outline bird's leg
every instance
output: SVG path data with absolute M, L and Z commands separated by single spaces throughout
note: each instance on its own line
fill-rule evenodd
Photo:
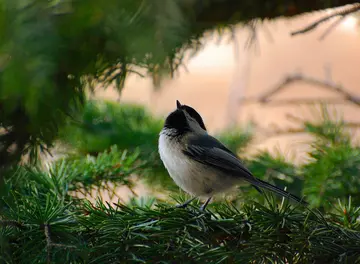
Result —
M 212 198 L 213 197 L 209 197 L 206 201 L 200 208 L 201 211 L 204 211 L 207 206 Z
M 186 208 L 193 200 L 197 198 L 196 196 L 186 201 L 182 204 L 177 205 L 176 207 L 179 208 Z

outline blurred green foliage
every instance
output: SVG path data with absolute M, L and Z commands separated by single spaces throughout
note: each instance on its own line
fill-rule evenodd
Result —
M 230 128 L 214 135 L 227 146 L 242 157 L 246 165 L 256 177 L 270 182 L 299 196 L 305 196 L 311 206 L 328 210 L 332 210 L 332 206 L 339 199 L 346 200 L 350 195 L 354 204 L 360 204 L 360 198 L 357 191 L 360 187 L 359 173 L 360 163 L 359 154 L 360 148 L 351 141 L 351 136 L 342 121 L 331 121 L 327 109 L 321 109 L 318 123 L 302 121 L 303 130 L 313 136 L 310 143 L 311 148 L 308 154 L 307 162 L 297 165 L 286 159 L 282 153 L 272 154 L 266 151 L 260 152 L 249 160 L 244 153 L 254 137 L 250 128 L 243 129 L 240 127 Z M 131 104 L 102 101 L 88 101 L 81 112 L 77 112 L 77 117 L 70 120 L 65 128 L 61 133 L 61 142 L 69 147 L 71 151 L 77 153 L 73 158 L 82 159 L 83 155 L 88 155 L 96 157 L 99 153 L 109 150 L 110 146 L 116 145 L 119 150 L 125 149 L 131 152 L 136 151 L 138 159 L 145 164 L 150 164 L 141 177 L 151 189 L 160 190 L 179 191 L 163 166 L 158 154 L 158 137 L 163 121 L 155 117 L 143 107 Z M 240 186 L 241 194 L 230 198 L 234 202 L 239 203 L 243 200 L 264 199 L 250 186 Z M 72 156 L 67 156 L 68 161 Z
M 80 154 L 90 154 L 94 155 L 107 149 L 112 145 L 116 145 L 121 149 L 125 149 L 132 150 L 137 147 L 141 147 L 142 153 L 148 155 L 152 152 L 157 149 L 158 139 L 159 132 L 162 128 L 163 121 L 154 117 L 143 107 L 139 105 L 106 101 L 87 101 L 82 111 L 78 112 L 69 119 L 67 124 L 60 132 L 60 140 L 68 146 L 74 149 Z
M 110 194 L 115 195 L 114 191 L 117 186 L 126 186 L 131 189 L 135 185 L 130 176 L 135 174 L 140 177 L 145 174 L 150 165 L 139 159 L 139 151 L 135 150 L 130 153 L 124 150 L 119 150 L 115 145 L 108 150 L 101 153 L 96 157 L 87 155 L 88 156 L 68 157 L 62 158 L 57 161 L 50 164 L 44 168 L 37 166 L 19 166 L 7 169 L 6 173 L 7 177 L 4 185 L 6 189 L 3 193 L 3 197 L 7 197 L 8 202 L 12 196 L 20 195 L 19 191 L 29 194 L 36 188 L 36 192 L 49 194 L 63 201 L 69 202 L 80 193 L 89 195 L 93 195 L 92 190 L 105 190 L 110 191 Z
M 51 146 L 66 117 L 83 102 L 86 88 L 94 89 L 95 85 L 100 83 L 104 87 L 114 83 L 118 89 L 122 89 L 127 75 L 131 73 L 144 74 L 156 74 L 158 70 L 172 72 L 181 64 L 184 51 L 190 48 L 196 50 L 200 43 L 197 37 L 193 39 L 177 1 L 108 0 L 99 2 L 94 0 L 83 1 L 4 0 L 0 2 L 0 145 L 0 166 L 19 160 L 20 155 L 28 153 L 31 160 L 35 163 L 39 149 L 44 151 Z
M 266 180 L 297 195 L 305 197 L 312 209 L 296 208 L 283 199 L 280 204 L 278 197 L 259 194 L 249 186 L 239 186 L 240 192 L 227 198 L 228 204 L 219 198 L 210 205 L 210 212 L 204 214 L 197 210 L 198 201 L 187 210 L 175 209 L 163 204 L 161 199 L 138 200 L 133 198 L 128 205 L 99 202 L 95 205 L 78 198 L 75 193 L 84 192 L 91 197 L 93 189 L 106 190 L 114 195 L 116 186 L 134 187 L 132 175 L 137 175 L 157 190 L 179 192 L 162 165 L 157 152 L 157 140 L 163 121 L 155 117 L 143 107 L 131 104 L 97 101 L 87 101 L 81 109 L 66 119 L 66 124 L 60 132 L 59 142 L 66 147 L 70 154 L 54 162 L 47 168 L 28 166 L 18 166 L 8 170 L 5 180 L 6 195 L 1 199 L 0 232 L 0 247 L 2 260 L 25 264 L 29 255 L 36 262 L 56 263 L 60 260 L 75 263 L 91 262 L 100 263 L 112 263 L 116 261 L 139 262 L 160 261 L 200 262 L 205 260 L 223 262 L 248 262 L 255 259 L 260 263 L 266 263 L 271 260 L 276 263 L 354 263 L 359 260 L 358 247 L 360 243 L 359 234 L 360 201 L 358 193 L 360 160 L 358 147 L 342 121 L 330 120 L 327 110 L 322 111 L 322 119 L 316 122 L 302 121 L 303 130 L 312 136 L 307 162 L 297 165 L 288 160 L 279 151 L 276 155 L 263 151 L 251 158 L 242 157 L 246 165 L 256 177 Z M 250 130 L 238 127 L 223 131 L 216 136 L 235 152 L 245 153 L 253 137 Z M 174 197 L 179 203 L 190 197 Z M 165 198 L 167 203 L 175 202 Z
M 280 16 L 292 16 L 298 13 L 353 3 L 357 1 L 304 1 L 297 3 L 290 1 L 268 1 L 265 6 L 263 1 L 202 0 L 170 1 L 155 0 L 151 1 L 141 0 L 51 0 L 0 0 L 0 168 L 19 161 L 26 153 L 31 163 L 36 163 L 39 153 L 48 151 L 52 146 L 58 130 L 63 124 L 66 117 L 84 101 L 86 88 L 94 89 L 98 83 L 103 89 L 113 83 L 121 92 L 128 74 L 151 75 L 156 86 L 163 76 L 171 76 L 182 65 L 186 54 L 190 56 L 202 47 L 202 38 L 205 32 L 216 29 L 219 34 L 233 30 L 233 25 L 239 22 L 247 23 L 252 19 L 258 18 L 262 19 Z
M 360 163 L 359 154 L 360 148 L 356 143 L 353 136 L 342 120 L 330 120 L 329 113 L 326 109 L 321 109 L 321 119 L 316 122 L 303 121 L 303 130 L 312 136 L 311 142 L 309 142 L 310 150 L 307 154 L 307 159 L 305 163 L 296 166 L 292 163 L 284 160 L 284 155 L 273 156 L 268 153 L 261 153 L 252 160 L 248 161 L 248 167 L 256 177 L 272 182 L 281 187 L 287 187 L 288 190 L 297 195 L 305 195 L 306 199 L 310 204 L 310 206 L 325 210 L 332 210 L 334 203 L 339 199 L 344 203 L 350 196 L 354 204 L 360 205 L 359 189 L 360 179 Z
M 351 143 L 351 137 L 344 129 L 344 124 L 327 120 L 318 124 L 304 122 L 304 129 L 314 136 L 308 162 L 300 166 L 293 165 L 281 156 L 275 156 L 265 152 L 245 162 L 257 177 L 266 179 L 299 195 L 305 194 L 311 205 L 327 213 L 323 217 L 318 212 L 296 208 L 284 202 L 278 204 L 272 196 L 261 196 L 247 189 L 228 204 L 215 201 L 206 214 L 191 207 L 185 210 L 173 208 L 158 201 L 154 209 L 156 199 L 140 200 L 132 199 L 129 204 L 111 204 L 99 200 L 95 205 L 75 195 L 85 190 L 89 195 L 94 188 L 110 190 L 120 185 L 133 187 L 131 176 L 136 175 L 146 180 L 151 186 L 162 185 L 162 190 L 178 191 L 162 166 L 157 153 L 157 138 L 162 122 L 138 106 L 85 101 L 85 90 L 94 90 L 98 83 L 104 88 L 114 83 L 120 92 L 129 74 L 148 75 L 171 74 L 181 65 L 187 50 L 197 51 L 201 46 L 201 36 L 207 29 L 231 27 L 231 23 L 257 17 L 272 17 L 288 13 L 288 4 L 267 2 L 265 10 L 263 2 L 233 1 L 208 1 L 76 0 L 45 1 L 41 0 L 0 0 L 0 213 L 0 263 L 115 263 L 119 262 L 196 263 L 204 262 L 313 263 L 355 263 L 359 261 L 360 232 L 359 227 L 359 148 Z M 59 140 L 76 152 L 64 157 L 44 168 L 37 165 L 39 151 L 49 151 L 60 132 Z M 234 151 L 245 148 L 252 138 L 251 133 L 236 128 L 217 136 Z M 309 1 L 296 5 L 290 1 L 291 8 L 297 12 L 335 5 L 340 1 Z M 32 166 L 16 164 L 24 154 L 29 154 Z
M 235 126 L 224 130 L 214 136 L 217 138 L 223 143 L 232 151 L 236 153 L 242 149 L 246 148 L 251 142 L 253 139 L 253 132 L 252 127 L 250 127 L 244 128 L 239 126 Z
M 2 213 L 0 219 L 0 261 L 7 263 L 40 263 L 134 263 L 138 262 L 165 263 L 177 262 L 184 263 L 254 263 L 355 263 L 360 260 L 359 246 L 360 242 L 359 224 L 360 210 L 350 199 L 343 203 L 334 203 L 330 213 L 324 216 L 317 211 L 291 206 L 286 201 L 280 204 L 271 196 L 265 195 L 265 203 L 246 202 L 239 207 L 229 203 L 213 203 L 205 213 L 192 206 L 186 209 L 176 208 L 152 199 L 133 199 L 127 204 L 112 204 L 98 200 L 95 204 L 77 199 L 69 194 L 68 189 L 69 184 L 77 186 L 58 169 L 45 171 L 19 167 L 6 176 L 8 184 L 16 183 L 8 195 L 1 198 Z M 186 197 L 176 197 L 183 202 Z
M 360 198 L 359 192 L 360 186 L 360 147 L 351 142 L 352 135 L 345 130 L 342 122 L 336 123 L 332 123 L 327 120 L 317 125 L 307 124 L 308 130 L 313 134 L 317 135 L 317 140 L 312 143 L 312 150 L 309 154 L 309 160 L 307 164 L 303 166 L 302 172 L 305 176 L 304 194 L 308 196 L 313 206 L 326 206 L 327 200 L 331 197 L 338 198 L 351 196 L 355 204 L 360 204 Z
M 105 101 L 87 101 L 84 105 L 83 109 L 71 118 L 59 133 L 59 139 L 61 143 L 68 147 L 70 151 L 74 152 L 74 157 L 81 157 L 83 155 L 89 155 L 96 156 L 101 152 L 108 150 L 111 146 L 115 145 L 119 149 L 125 149 L 131 152 L 139 148 L 139 157 L 143 162 L 151 165 L 147 172 L 142 178 L 155 189 L 166 186 L 168 190 L 178 190 L 173 182 L 169 177 L 160 159 L 158 152 L 158 136 L 163 124 L 163 120 L 156 118 L 143 107 L 138 105 Z
M 142 106 L 133 104 L 110 102 L 112 101 L 87 101 L 84 105 L 82 111 L 77 111 L 67 123 L 60 131 L 59 135 L 59 139 L 61 143 L 68 147 L 70 152 L 75 152 L 75 156 L 89 155 L 96 156 L 100 152 L 108 150 L 111 146 L 115 145 L 120 149 L 125 149 L 131 151 L 135 149 L 139 149 L 139 158 L 152 165 L 151 167 L 142 178 L 155 189 L 167 187 L 166 188 L 173 191 L 178 189 L 170 178 L 161 161 L 158 152 L 158 137 L 164 121 L 154 116 Z M 250 130 L 243 131 L 240 127 L 235 127 L 222 132 L 217 135 L 229 148 L 236 152 L 246 147 L 251 141 L 252 135 Z

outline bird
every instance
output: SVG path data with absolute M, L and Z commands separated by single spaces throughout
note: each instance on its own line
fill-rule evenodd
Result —
M 203 198 L 207 200 L 200 206 L 200 210 L 204 211 L 214 195 L 225 192 L 237 185 L 246 182 L 252 185 L 258 192 L 263 193 L 263 189 L 271 191 L 279 195 L 304 205 L 307 205 L 306 201 L 276 186 L 255 177 L 243 164 L 236 154 L 231 151 L 227 147 L 214 137 L 208 134 L 205 124 L 200 114 L 193 108 L 187 105 L 183 105 L 176 99 L 176 109 L 169 114 L 166 118 L 162 129 L 159 134 L 158 149 L 160 157 L 171 178 L 181 189 L 193 197 L 176 207 L 186 208 L 195 198 Z

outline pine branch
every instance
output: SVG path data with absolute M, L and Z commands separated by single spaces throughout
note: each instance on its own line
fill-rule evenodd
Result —
M 252 19 L 268 19 L 285 16 L 288 17 L 297 15 L 303 13 L 315 11 L 323 9 L 332 8 L 343 6 L 350 4 L 355 4 L 359 1 L 340 0 L 334 1 L 318 1 L 306 0 L 284 1 L 278 2 L 274 1 L 270 1 L 265 4 L 262 0 L 248 1 L 216 0 L 195 0 L 191 1 L 183 1 L 182 5 L 189 9 L 195 10 L 196 16 L 197 26 L 208 27 L 208 25 L 234 23 L 248 21 Z
M 49 224 L 45 224 L 43 225 L 44 229 L 44 232 L 46 240 L 47 261 L 48 264 L 52 263 L 52 253 L 51 249 L 54 247 L 69 249 L 75 249 L 76 247 L 72 245 L 66 245 L 57 243 L 53 243 L 51 238 L 50 231 L 50 226 Z
M 305 123 L 309 132 L 316 136 L 312 145 L 309 162 L 301 166 L 289 163 L 280 154 L 276 157 L 265 152 L 246 162 L 249 168 L 257 177 L 265 179 L 298 195 L 307 194 L 306 198 L 314 206 L 321 208 L 327 212 L 321 214 L 317 211 L 289 204 L 284 198 L 279 203 L 277 198 L 267 194 L 263 196 L 247 190 L 244 195 L 237 193 L 231 204 L 220 200 L 215 200 L 206 212 L 199 211 L 199 200 L 185 209 L 175 208 L 173 201 L 155 203 L 155 200 L 134 199 L 128 204 L 116 203 L 114 206 L 99 199 L 95 204 L 86 201 L 76 200 L 66 194 L 73 178 L 69 170 L 62 169 L 46 171 L 16 169 L 17 173 L 6 176 L 6 185 L 12 192 L 1 200 L 2 211 L 0 217 L 7 220 L 0 225 L 0 233 L 4 239 L 0 239 L 0 254 L 7 262 L 28 263 L 29 259 L 41 263 L 82 263 L 91 261 L 96 263 L 133 262 L 146 262 L 215 263 L 219 262 L 242 263 L 258 262 L 262 263 L 271 261 L 281 263 L 311 263 L 319 261 L 342 263 L 345 259 L 352 264 L 360 259 L 360 226 L 357 220 L 360 216 L 360 197 L 358 193 L 360 182 L 357 176 L 360 172 L 360 149 L 350 144 L 350 136 L 343 131 L 343 122 L 334 123 L 327 120 L 319 124 Z M 186 197 L 179 197 L 179 203 Z M 23 228 L 17 228 L 19 222 Z
M 46 242 L 46 258 L 48 263 L 62 263 L 63 259 L 56 258 L 52 249 L 61 248 L 66 250 L 74 263 L 80 263 L 87 259 L 97 263 L 105 263 L 137 261 L 153 262 L 168 261 L 202 263 L 207 261 L 213 263 L 225 261 L 247 263 L 252 261 L 263 262 L 270 259 L 281 263 L 297 261 L 303 263 L 312 262 L 318 259 L 329 261 L 339 261 L 345 257 L 349 260 L 356 261 L 360 255 L 357 248 L 360 243 L 360 233 L 342 228 L 325 219 L 315 211 L 305 211 L 285 203 L 278 205 L 269 197 L 268 202 L 265 206 L 257 203 L 247 204 L 241 210 L 229 205 L 213 205 L 211 211 L 205 213 L 191 208 L 186 210 L 174 208 L 159 203 L 156 208 L 129 206 L 119 204 L 114 208 L 107 204 L 98 202 L 96 206 L 84 205 L 87 211 L 86 215 L 79 215 L 77 224 L 70 229 L 67 225 L 57 232 L 63 233 L 61 243 L 53 243 L 50 231 L 50 225 L 43 225 Z M 25 249 L 29 241 L 20 237 L 18 232 L 7 234 L 8 238 L 17 238 L 11 245 Z M 67 246 L 66 234 L 79 236 L 81 241 L 85 242 L 88 249 L 82 248 L 80 244 Z M 37 230 L 28 228 L 25 232 L 28 236 L 35 236 Z M 41 248 L 33 249 L 33 254 L 41 255 Z M 17 252 L 17 254 L 26 254 L 26 252 Z M 24 259 L 21 263 L 25 263 L 29 259 Z M 326 240 L 326 248 L 322 245 Z M 19 259 L 15 254 L 13 257 Z
M 342 8 L 338 11 L 336 11 L 329 15 L 327 15 L 317 20 L 306 27 L 302 29 L 295 31 L 291 33 L 292 36 L 306 33 L 314 29 L 321 24 L 331 19 L 332 18 L 340 16 L 341 17 L 325 31 L 321 38 L 322 39 L 332 30 L 348 15 L 356 12 L 360 10 L 360 3 L 356 3 L 351 6 Z

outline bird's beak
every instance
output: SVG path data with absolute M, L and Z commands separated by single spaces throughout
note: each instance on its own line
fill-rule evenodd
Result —
M 177 109 L 181 109 L 181 105 L 182 106 L 180 102 L 177 100 L 176 101 Z

